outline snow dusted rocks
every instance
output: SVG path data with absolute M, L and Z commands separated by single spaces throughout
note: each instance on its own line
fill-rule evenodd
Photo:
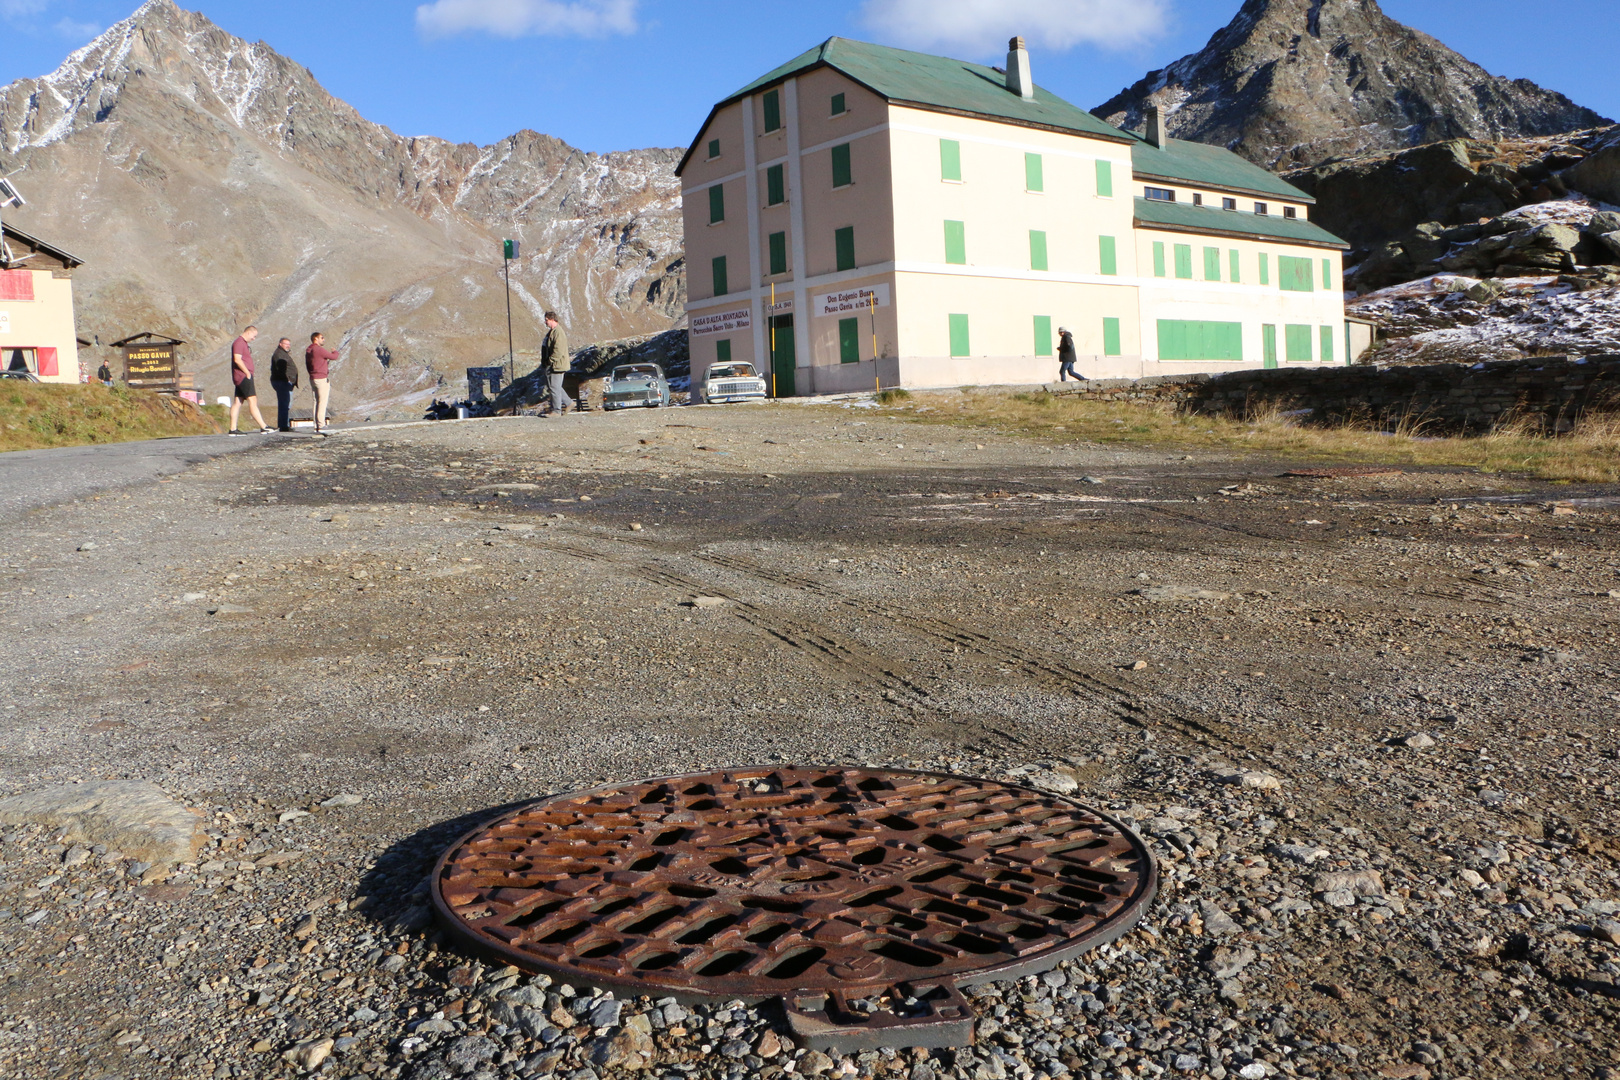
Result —
M 190 861 L 201 848 L 200 817 L 148 781 L 110 781 L 100 783 L 51 787 L 0 800 L 0 824 L 39 824 L 67 829 L 62 839 L 104 845 L 147 863 L 160 864 Z

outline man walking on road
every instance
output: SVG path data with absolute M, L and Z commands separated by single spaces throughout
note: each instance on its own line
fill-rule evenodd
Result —
M 321 437 L 329 437 L 327 414 L 329 398 L 329 363 L 337 359 L 339 354 L 324 347 L 324 334 L 317 332 L 311 335 L 311 344 L 306 350 L 306 366 L 315 396 L 315 420 L 316 434 Z
M 276 395 L 278 408 L 278 431 L 285 433 L 291 432 L 292 393 L 298 384 L 296 365 L 290 354 L 291 339 L 281 338 L 272 356 L 271 383 Z
M 231 369 L 234 386 L 234 391 L 229 411 L 229 426 L 228 435 L 235 436 L 248 434 L 237 429 L 242 403 L 246 403 L 252 417 L 259 425 L 261 434 L 268 434 L 272 430 L 265 424 L 258 405 L 254 380 L 254 362 L 250 343 L 259 335 L 256 327 L 249 325 L 233 343 L 231 349 Z
M 551 396 L 551 406 L 548 415 L 561 415 L 565 410 L 565 404 L 570 401 L 564 388 L 564 379 L 571 366 L 572 360 L 566 333 L 561 326 L 555 312 L 547 311 L 544 317 L 548 332 L 542 344 L 541 359 Z M 579 411 L 579 402 L 573 402 L 575 411 Z
M 1060 364 L 1060 382 L 1066 382 L 1071 375 L 1076 381 L 1087 381 L 1085 376 L 1081 375 L 1075 370 L 1074 365 L 1077 359 L 1077 355 L 1072 333 L 1066 328 L 1059 328 L 1060 340 L 1058 353 Z

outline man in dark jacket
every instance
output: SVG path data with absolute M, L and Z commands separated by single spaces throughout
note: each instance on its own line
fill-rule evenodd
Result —
M 290 353 L 291 339 L 281 338 L 271 359 L 271 384 L 276 395 L 278 410 L 278 430 L 284 433 L 291 432 L 292 392 L 299 385 L 296 365 Z
M 561 415 L 565 410 L 565 406 L 570 400 L 564 388 L 564 379 L 572 364 L 572 357 L 566 333 L 562 327 L 555 312 L 547 311 L 544 317 L 548 331 L 542 344 L 541 359 L 551 397 L 550 411 L 546 415 Z M 576 413 L 579 408 L 578 402 L 573 402 Z
M 1060 381 L 1066 382 L 1070 376 L 1079 381 L 1086 381 L 1086 377 L 1080 374 L 1075 370 L 1074 365 L 1077 359 L 1077 355 L 1072 333 L 1066 328 L 1059 328 L 1060 341 L 1058 353 L 1060 364 Z

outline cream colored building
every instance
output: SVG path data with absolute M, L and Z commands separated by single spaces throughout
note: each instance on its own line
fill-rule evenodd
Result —
M 74 383 L 81 382 L 71 272 L 83 261 L 5 223 L 0 225 L 0 329 L 0 368 L 30 371 L 43 382 Z
M 1033 85 L 1022 40 L 1014 40 L 1006 70 L 833 38 L 718 103 L 682 163 L 694 387 L 719 360 L 754 361 L 782 396 L 883 388 L 1048 382 L 1056 378 L 1059 329 L 1072 330 L 1083 374 L 1120 377 L 1348 362 L 1350 338 L 1342 300 L 1342 241 L 1309 221 L 1310 197 L 1225 149 L 1168 139 L 1157 116 L 1145 136 L 1121 131 Z

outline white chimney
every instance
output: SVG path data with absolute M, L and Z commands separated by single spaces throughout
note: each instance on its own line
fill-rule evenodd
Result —
M 1006 86 L 1009 91 L 1018 94 L 1025 100 L 1033 100 L 1035 96 L 1029 57 L 1024 37 L 1019 36 L 1010 40 L 1006 69 Z
M 1163 149 L 1168 147 L 1169 139 L 1165 112 L 1159 106 L 1149 106 L 1145 111 L 1145 136 L 1148 142 L 1157 147 Z

